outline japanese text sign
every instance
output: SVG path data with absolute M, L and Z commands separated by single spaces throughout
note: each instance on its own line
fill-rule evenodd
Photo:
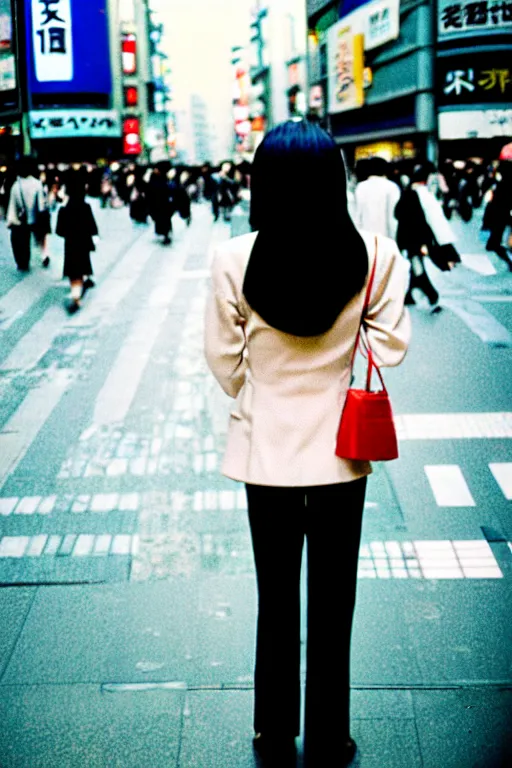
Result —
M 437 63 L 438 101 L 439 105 L 512 103 L 512 58 L 507 52 L 497 51 L 490 53 L 485 52 L 439 58 Z
M 72 22 L 70 0 L 32 0 L 32 29 L 36 79 L 41 82 L 58 81 L 70 81 L 73 77 Z
M 364 102 L 363 85 L 364 53 L 364 38 L 362 34 L 354 34 L 353 28 L 342 20 L 329 29 L 328 36 L 328 62 L 329 112 L 333 114 L 362 106 Z
M 120 138 L 122 131 L 120 119 L 117 111 L 113 110 L 34 110 L 29 113 L 30 121 L 30 131 L 32 139 L 83 137 L 107 137 Z
M 454 2 L 454 0 L 438 0 L 438 39 L 449 38 L 512 32 L 512 0 L 482 0 L 466 2 Z

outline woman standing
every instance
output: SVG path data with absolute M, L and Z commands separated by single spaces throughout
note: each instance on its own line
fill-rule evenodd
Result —
M 85 180 L 80 172 L 73 172 L 77 175 L 70 174 L 66 187 L 68 202 L 59 212 L 56 231 L 57 235 L 63 237 L 65 242 L 65 252 L 63 276 L 69 278 L 71 290 L 71 301 L 68 307 L 68 312 L 73 315 L 80 307 L 81 299 L 87 289 L 93 287 L 94 283 L 89 276 L 93 274 L 90 256 L 91 251 L 95 250 L 93 236 L 98 235 L 98 229 L 90 206 L 85 200 Z
M 368 274 L 376 258 L 376 277 L 365 322 L 369 344 L 381 365 L 398 365 L 405 355 L 410 333 L 409 319 L 403 306 L 409 268 L 392 239 L 356 231 L 347 209 L 345 169 L 339 149 L 329 134 L 313 123 L 289 121 L 272 129 L 257 149 L 252 170 L 251 220 L 252 232 L 217 246 L 212 265 L 212 286 L 205 323 L 205 351 L 208 364 L 224 391 L 236 400 L 231 415 L 223 474 L 245 483 L 259 597 L 255 677 L 254 746 L 267 765 L 283 768 L 296 765 L 295 739 L 300 730 L 300 576 L 303 545 L 307 542 L 308 574 L 307 674 L 305 696 L 305 757 L 308 768 L 349 765 L 356 751 L 349 724 L 350 641 L 355 600 L 358 555 L 367 476 L 372 471 L 369 463 L 338 459 L 335 454 L 336 434 L 351 375 L 351 357 L 360 323 Z M 275 182 L 275 178 L 286 180 L 286 190 Z

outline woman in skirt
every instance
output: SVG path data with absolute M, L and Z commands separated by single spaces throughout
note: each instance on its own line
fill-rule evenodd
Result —
M 71 301 L 67 309 L 71 315 L 80 308 L 80 302 L 86 290 L 95 284 L 89 276 L 93 274 L 90 253 L 96 248 L 92 237 L 98 234 L 98 229 L 90 206 L 85 200 L 85 182 L 80 174 L 75 177 L 71 177 L 67 186 L 68 202 L 59 212 L 56 233 L 64 238 L 65 244 L 64 270 L 63 276 L 69 278 L 71 289 Z

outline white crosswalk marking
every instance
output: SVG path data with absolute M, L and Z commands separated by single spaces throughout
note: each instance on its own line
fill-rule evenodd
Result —
M 428 465 L 424 468 L 436 501 L 439 506 L 453 507 L 472 507 L 476 505 L 459 465 Z
M 488 255 L 484 253 L 461 253 L 460 255 L 462 264 L 469 269 L 479 274 L 488 276 L 496 274 L 497 272 Z
M 136 393 L 146 366 L 150 358 L 152 348 L 169 313 L 173 296 L 179 283 L 180 273 L 188 255 L 185 239 L 178 253 L 173 254 L 174 257 L 162 274 L 161 280 L 150 296 L 148 302 L 151 311 L 143 312 L 125 341 L 96 401 L 93 420 L 95 424 L 107 424 L 121 422 L 126 416 Z M 164 293 L 161 286 L 165 286 Z
M 508 500 L 512 500 L 512 463 L 490 463 L 489 467 L 504 496 Z
M 512 412 L 469 413 L 444 413 L 398 414 L 395 418 L 398 436 L 401 441 L 414 440 L 469 439 L 512 438 Z

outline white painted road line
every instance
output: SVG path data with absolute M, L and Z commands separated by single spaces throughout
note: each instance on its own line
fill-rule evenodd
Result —
M 412 440 L 468 439 L 512 438 L 512 412 L 469 413 L 440 413 L 400 414 L 395 416 L 395 420 L 398 436 L 401 441 Z
M 512 463 L 490 463 L 489 467 L 504 496 L 508 500 L 512 500 Z
M 56 369 L 51 377 L 37 388 L 30 391 L 22 403 L 5 425 L 4 429 L 0 434 L 0 489 L 4 486 L 9 476 L 17 467 L 52 412 L 59 402 L 71 379 L 71 373 L 68 371 Z
M 468 487 L 462 472 L 458 465 L 426 465 L 424 468 L 438 506 L 447 507 L 471 507 L 476 506 L 475 502 Z
M 484 253 L 461 253 L 460 255 L 462 264 L 467 268 L 479 274 L 487 276 L 496 274 L 497 272 L 488 255 Z

